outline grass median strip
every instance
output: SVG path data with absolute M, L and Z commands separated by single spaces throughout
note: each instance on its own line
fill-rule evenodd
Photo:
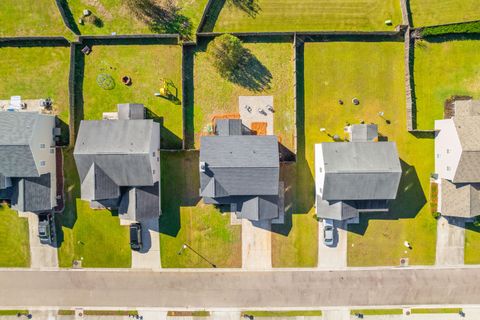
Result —
M 403 314 L 403 310 L 401 309 L 354 309 L 350 311 L 351 315 L 354 315 L 360 314 L 363 315 L 399 315 Z
M 411 313 L 414 314 L 458 314 L 462 312 L 462 308 L 413 308 L 415 309 L 411 309 Z
M 290 311 L 243 311 L 241 315 L 243 316 L 264 317 L 299 317 L 306 316 L 304 317 L 313 316 L 322 316 L 322 311 L 320 310 L 294 310 Z

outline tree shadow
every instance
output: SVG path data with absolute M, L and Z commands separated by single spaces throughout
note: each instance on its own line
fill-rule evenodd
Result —
M 249 15 L 251 18 L 255 18 L 257 15 L 261 10 L 261 9 L 258 3 L 258 0 L 228 0 L 232 5 Z
M 162 213 L 160 220 L 159 232 L 176 238 L 181 227 L 181 221 L 180 208 L 186 206 L 196 206 L 200 200 L 199 191 L 198 187 L 200 183 L 199 170 L 198 171 L 199 159 L 199 153 L 196 151 L 190 151 L 168 152 L 161 152 L 161 159 L 162 207 Z
M 128 0 L 127 4 L 137 18 L 149 25 L 151 31 L 157 33 L 179 34 L 183 37 L 189 38 L 192 34 L 192 25 L 189 18 L 180 13 L 181 8 L 172 1 L 167 1 L 163 7 L 159 5 L 153 0 Z
M 359 224 L 348 224 L 348 231 L 361 235 L 365 234 L 370 219 L 385 220 L 411 219 L 415 217 L 427 202 L 427 200 L 423 190 L 415 168 L 401 159 L 402 175 L 396 199 L 390 202 L 389 212 L 381 213 L 360 213 Z
M 243 87 L 255 92 L 260 92 L 264 90 L 269 89 L 272 79 L 272 75 L 268 68 L 264 65 L 252 54 L 250 50 L 244 48 L 244 59 L 237 68 L 233 71 L 228 80 Z
M 280 179 L 284 184 L 284 211 L 285 209 L 284 224 L 271 224 L 271 231 L 285 236 L 288 236 L 293 226 L 292 215 L 294 214 L 296 198 L 296 166 L 295 162 L 284 162 L 280 164 Z

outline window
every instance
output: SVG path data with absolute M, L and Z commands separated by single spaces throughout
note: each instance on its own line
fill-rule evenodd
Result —
M 155 151 L 152 153 L 152 157 L 155 157 L 156 154 Z
M 436 154 L 436 158 L 439 159 L 440 158 L 440 154 Z
M 45 167 L 46 163 L 46 161 L 42 161 L 44 160 L 40 161 L 40 167 Z
M 55 150 L 55 148 L 50 148 L 50 153 L 53 154 L 54 154 Z
M 446 149 L 446 153 L 449 154 L 450 153 L 450 149 Z
M 155 174 L 155 170 L 152 170 L 152 173 Z
M 446 169 L 447 171 L 451 171 L 451 167 L 449 166 L 447 166 Z
M 319 193 L 323 193 L 323 188 L 319 187 Z
M 41 149 L 45 149 L 46 145 L 44 144 L 40 144 L 40 147 Z
M 322 167 L 320 167 L 319 170 L 320 173 L 324 172 L 323 171 Z

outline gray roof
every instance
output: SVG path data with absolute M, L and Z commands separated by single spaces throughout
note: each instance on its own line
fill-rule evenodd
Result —
M 12 202 L 12 206 L 18 210 L 24 212 L 28 211 L 35 212 L 47 211 L 52 209 L 53 205 L 51 202 L 51 178 L 50 174 L 44 174 L 39 177 L 16 179 L 13 189 Z
M 457 183 L 480 182 L 480 163 L 480 116 L 473 116 L 471 117 L 457 117 L 453 118 L 454 123 L 462 148 L 462 153 L 452 182 Z
M 220 120 L 216 120 L 216 133 L 220 136 L 242 135 L 242 121 L 239 119 L 218 119 Z
M 160 213 L 160 205 L 159 188 L 160 184 L 157 182 L 155 185 L 146 187 L 131 188 L 124 194 L 120 203 L 119 214 L 121 218 L 133 221 L 141 221 L 153 218 L 158 218 Z
M 94 200 L 101 200 L 117 198 L 120 196 L 120 189 L 106 173 L 97 165 L 93 163 L 90 168 L 88 172 L 81 185 L 81 194 L 83 199 Z
M 378 128 L 376 124 L 356 124 L 351 126 L 350 131 L 351 129 L 351 134 L 350 134 L 352 143 L 353 142 L 361 142 L 372 141 L 378 138 Z
M 0 173 L 9 177 L 38 177 L 39 173 L 30 147 L 30 143 L 36 131 L 38 124 L 43 120 L 54 116 L 40 114 L 35 112 L 14 112 L 0 111 Z
M 117 105 L 118 117 L 119 120 L 126 120 L 135 119 L 137 120 L 146 118 L 145 117 L 145 108 L 143 104 L 131 103 L 126 103 L 124 104 L 119 104 Z
M 263 220 L 272 219 L 277 218 L 279 214 L 278 201 L 278 196 L 261 196 L 259 197 L 252 197 L 248 199 L 241 199 L 237 204 L 237 212 L 239 212 L 238 217 L 256 221 Z
M 94 162 L 117 186 L 140 186 L 153 185 L 150 148 L 153 127 L 159 125 L 151 120 L 103 120 L 101 121 L 82 121 L 75 146 L 74 155 L 80 178 L 82 184 Z
M 466 218 L 474 217 L 480 215 L 480 184 L 455 184 L 445 179 L 441 179 L 441 211 L 442 215 Z
M 205 164 L 205 171 L 200 173 L 201 189 L 201 196 L 212 197 L 241 196 L 278 195 L 279 175 L 279 158 L 278 141 L 275 136 L 207 136 L 201 138 L 200 158 L 200 162 Z
M 319 196 L 317 196 L 316 211 L 318 217 L 322 218 L 338 220 L 344 220 L 357 217 L 360 212 L 387 212 L 389 209 L 389 205 L 387 200 L 360 200 L 338 201 L 330 201 L 324 200 Z
M 395 143 L 391 142 L 341 142 L 337 143 L 322 143 L 325 178 L 323 188 L 323 200 L 354 200 L 395 199 L 400 181 L 402 171 Z

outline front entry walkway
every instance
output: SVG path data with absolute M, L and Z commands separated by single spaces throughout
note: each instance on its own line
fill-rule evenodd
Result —
M 141 221 L 142 227 L 142 232 L 143 248 L 140 252 L 132 250 L 132 268 L 141 269 L 154 269 L 161 268 L 160 248 L 159 231 L 159 223 L 157 218 L 148 220 Z
M 272 268 L 271 249 L 271 222 L 267 221 L 253 222 L 246 219 L 242 219 L 242 267 L 246 270 L 268 270 Z
M 465 230 L 465 220 L 460 218 L 456 218 L 448 217 L 450 218 L 440 217 L 437 222 L 437 231 L 436 254 L 436 265 L 440 266 L 463 265 L 464 263 Z
M 50 245 L 41 244 L 39 239 L 38 228 L 39 219 L 37 214 L 29 212 L 27 213 L 22 213 L 22 215 L 27 215 L 29 228 L 30 256 L 31 254 L 31 268 L 54 268 L 58 267 L 58 258 L 56 244 Z
M 338 221 L 334 220 L 335 231 L 334 246 L 327 246 L 324 244 L 323 227 L 323 221 L 318 221 L 318 268 L 325 269 L 342 269 L 347 267 L 347 221 Z

